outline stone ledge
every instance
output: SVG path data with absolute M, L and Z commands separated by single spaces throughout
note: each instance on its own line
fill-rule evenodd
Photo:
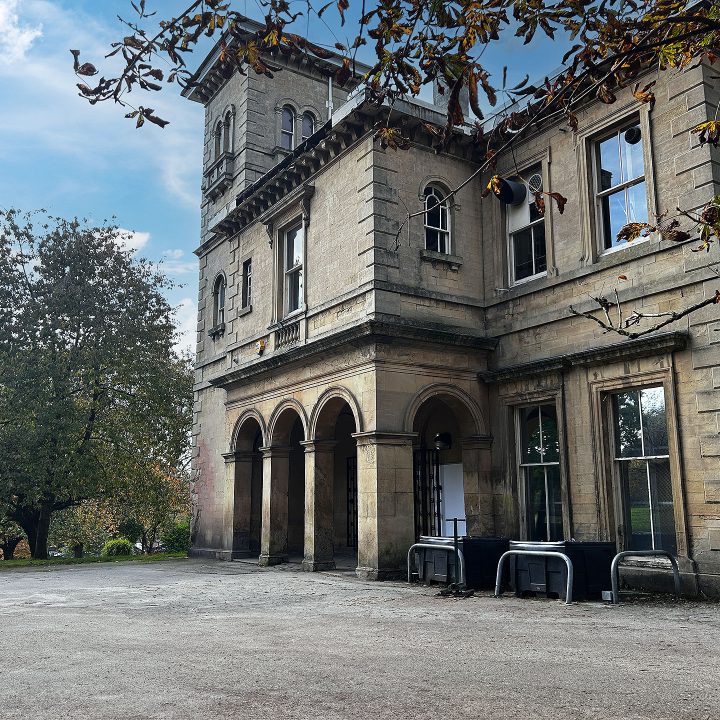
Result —
M 593 348 L 564 355 L 555 356 L 496 370 L 484 371 L 478 374 L 479 378 L 487 383 L 501 382 L 514 379 L 568 369 L 572 367 L 585 367 L 617 361 L 651 356 L 684 349 L 687 343 L 686 333 L 672 332 Z

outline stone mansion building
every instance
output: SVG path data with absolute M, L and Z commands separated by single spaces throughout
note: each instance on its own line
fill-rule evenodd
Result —
M 720 154 L 688 131 L 713 113 L 719 97 L 706 67 L 657 75 L 657 106 L 640 105 L 625 88 L 614 105 L 591 104 L 579 113 L 579 132 L 557 124 L 538 131 L 499 159 L 498 172 L 524 186 L 512 203 L 480 197 L 489 177 L 475 178 L 449 202 L 443 196 L 477 169 L 481 153 L 468 132 L 458 131 L 445 152 L 435 152 L 426 123 L 445 124 L 444 109 L 422 101 L 395 102 L 391 118 L 411 141 L 410 150 L 383 150 L 373 136 L 390 109 L 370 102 L 357 78 L 340 89 L 332 80 L 341 58 L 318 59 L 279 49 L 267 59 L 279 70 L 271 77 L 222 73 L 218 46 L 200 66 L 186 97 L 205 106 L 200 280 L 194 426 L 193 554 L 222 558 L 257 557 L 262 565 L 298 558 L 308 570 L 328 569 L 349 560 L 363 578 L 385 578 L 402 571 L 408 549 L 418 536 L 451 534 L 453 517 L 460 518 L 463 534 L 538 540 L 612 540 L 621 549 L 665 549 L 677 555 L 686 591 L 720 592 L 720 307 L 711 304 L 660 332 L 628 341 L 568 312 L 593 308 L 592 295 L 618 292 L 626 308 L 655 313 L 685 307 L 720 289 L 720 249 L 692 253 L 698 242 L 670 243 L 657 236 L 618 244 L 616 231 L 630 219 L 643 220 L 667 209 L 700 207 L 720 191 Z M 536 211 L 533 192 L 541 188 L 569 198 L 563 215 L 548 201 L 545 217 Z M 641 564 L 637 575 L 651 581 L 658 571 Z M 424 210 L 399 233 L 406 213 Z

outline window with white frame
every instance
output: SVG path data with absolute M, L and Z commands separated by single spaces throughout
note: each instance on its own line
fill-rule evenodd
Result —
M 242 269 L 242 297 L 241 295 L 242 308 L 250 308 L 252 304 L 252 259 L 250 258 L 243 262 Z
M 213 329 L 224 327 L 225 317 L 225 305 L 226 283 L 224 275 L 217 275 L 213 288 Z
M 533 541 L 555 541 L 563 539 L 563 529 L 560 460 L 560 448 L 556 406 L 552 404 L 535 404 L 528 407 L 519 408 L 518 421 L 519 469 L 525 498 L 527 539 Z
M 301 139 L 303 142 L 313 135 L 315 130 L 315 120 L 312 114 L 308 112 L 305 112 L 302 117 L 302 132 Z
M 624 242 L 617 239 L 618 233 L 623 226 L 631 222 L 648 222 L 648 204 L 644 162 L 643 135 L 639 122 L 634 122 L 595 142 L 596 172 L 596 200 L 598 209 L 602 248 L 608 250 L 617 247 Z
M 283 237 L 283 298 L 284 314 L 288 315 L 302 308 L 304 304 L 303 293 L 303 279 L 304 229 L 301 221 L 284 232 Z
M 614 460 L 617 472 L 624 527 L 624 549 L 631 550 L 661 549 L 676 555 L 677 547 L 673 497 L 670 468 L 668 434 L 663 387 L 647 387 L 612 394 L 612 403 L 615 455 Z
M 425 207 L 424 220 L 425 249 L 446 254 L 451 254 L 450 221 L 449 202 L 444 191 L 437 187 L 430 185 L 424 189 L 424 203 Z
M 526 187 L 526 196 L 519 204 L 507 206 L 510 282 L 514 284 L 544 276 L 547 272 L 547 260 L 545 218 L 538 210 L 535 193 L 543 191 L 543 183 L 540 168 L 538 167 L 522 173 L 527 179 L 515 178 L 515 182 L 522 182 Z
M 282 109 L 281 118 L 281 148 L 288 150 L 293 150 L 295 143 L 295 113 L 292 107 L 288 106 L 284 106 Z

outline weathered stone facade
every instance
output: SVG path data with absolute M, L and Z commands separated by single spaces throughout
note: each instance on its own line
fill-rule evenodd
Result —
M 427 247 L 424 216 L 414 217 L 397 235 L 407 211 L 421 210 L 426 187 L 454 188 L 477 170 L 479 157 L 468 136 L 459 135 L 446 152 L 436 153 L 421 121 L 443 123 L 441 111 L 423 103 L 398 103 L 393 110 L 413 142 L 410 151 L 383 151 L 374 140 L 374 125 L 387 111 L 368 102 L 363 93 L 332 88 L 334 113 L 328 122 L 328 82 L 335 60 L 313 62 L 279 54 L 273 59 L 282 69 L 271 79 L 252 74 L 220 80 L 212 54 L 198 72 L 199 85 L 187 95 L 206 104 L 205 190 L 202 227 L 195 420 L 195 480 L 194 553 L 226 558 L 255 555 L 268 565 L 298 554 L 308 570 L 332 567 L 337 552 L 357 549 L 357 574 L 377 578 L 397 574 L 414 539 L 429 524 L 439 533 L 448 515 L 429 518 L 421 483 L 448 483 L 459 472 L 467 533 L 526 538 L 545 531 L 580 540 L 608 539 L 628 548 L 637 542 L 670 543 L 677 552 L 686 590 L 720 591 L 720 313 L 711 305 L 662 332 L 640 340 L 622 341 L 567 308 L 590 309 L 592 296 L 618 287 L 621 301 L 644 312 L 663 312 L 715 294 L 719 252 L 694 253 L 694 243 L 671 244 L 654 236 L 607 252 L 602 246 L 596 183 L 597 140 L 630 124 L 641 128 L 645 193 L 650 212 L 700 207 L 718 192 L 718 151 L 701 146 L 688 130 L 707 116 L 712 92 L 705 67 L 657 78 L 657 106 L 638 106 L 627 89 L 614 106 L 590 105 L 580 115 L 579 134 L 553 125 L 519 144 L 497 166 L 503 177 L 537 170 L 545 191 L 558 191 L 569 199 L 563 215 L 549 205 L 543 221 L 546 270 L 514 283 L 506 205 L 480 195 L 489 178 L 476 177 L 450 203 L 445 253 Z M 648 474 L 647 508 L 632 494 L 638 487 L 618 454 L 618 393 L 660 387 L 668 441 L 661 454 L 632 462 Z M 522 448 L 525 418 L 536 405 L 552 424 L 558 459 L 526 467 Z M 315 133 L 290 153 L 281 148 L 282 107 L 315 115 Z M 215 136 L 219 121 L 231 130 L 232 139 L 219 148 Z M 546 474 L 544 491 L 529 491 L 540 466 Z M 218 183 L 216 167 L 229 161 L 226 180 Z M 636 529 L 649 520 L 652 539 Z M 295 237 L 303 238 L 291 260 Z

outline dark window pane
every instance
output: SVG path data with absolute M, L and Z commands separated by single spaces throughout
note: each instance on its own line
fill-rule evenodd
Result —
M 640 400 L 642 416 L 644 448 L 643 452 L 644 456 L 663 455 L 668 455 L 668 439 L 665 409 L 664 390 L 661 386 L 653 388 L 646 388 L 640 391 Z
M 527 468 L 526 473 L 528 496 L 528 538 L 532 541 L 547 541 L 547 507 L 545 487 L 545 472 L 542 466 Z
M 284 108 L 282 112 L 282 130 L 289 132 L 293 132 L 294 126 L 294 114 L 290 108 Z
M 669 460 L 653 460 L 648 462 L 648 472 L 650 480 L 651 500 L 653 511 L 654 549 L 661 549 L 675 555 L 677 551 L 673 499 Z
M 302 303 L 302 289 L 303 285 L 302 278 L 302 270 L 298 270 L 288 274 L 287 285 L 287 290 L 288 294 L 287 303 L 287 312 L 290 313 L 300 308 Z
M 621 393 L 614 396 L 615 428 L 616 456 L 624 458 L 642 456 L 639 392 L 634 390 L 626 393 Z
M 439 251 L 439 236 L 440 234 L 438 230 L 430 228 L 426 228 L 425 237 L 426 235 L 426 249 L 433 251 Z
M 533 269 L 533 255 L 532 232 L 530 228 L 529 228 L 513 234 L 513 246 L 514 276 L 516 280 L 520 280 L 529 277 L 534 274 Z
M 314 120 L 312 116 L 307 113 L 303 115 L 302 124 L 302 132 L 303 140 L 306 139 L 312 135 L 314 131 Z
M 544 405 L 540 407 L 542 431 L 542 447 L 543 451 L 542 458 L 542 462 L 559 462 L 559 437 L 558 433 L 556 409 L 554 405 Z
M 538 463 L 542 462 L 540 425 L 539 418 L 539 408 L 536 406 L 521 409 L 521 440 L 522 444 L 521 453 L 523 463 Z
M 626 539 L 627 549 L 634 550 L 642 550 L 653 549 L 650 503 L 646 462 L 641 460 L 620 461 L 620 472 L 626 500 Z
M 300 226 L 289 230 L 286 234 L 286 270 L 302 264 L 302 229 Z
M 600 189 L 605 190 L 620 184 L 622 181 L 618 135 L 616 134 L 599 143 L 599 175 Z
M 556 541 L 564 539 L 562 515 L 562 503 L 561 494 L 560 471 L 559 465 L 545 467 L 547 479 L 548 498 L 547 499 L 547 508 L 549 519 L 550 541 Z
M 547 271 L 546 251 L 545 230 L 544 221 L 533 226 L 533 237 L 535 264 L 535 274 Z

